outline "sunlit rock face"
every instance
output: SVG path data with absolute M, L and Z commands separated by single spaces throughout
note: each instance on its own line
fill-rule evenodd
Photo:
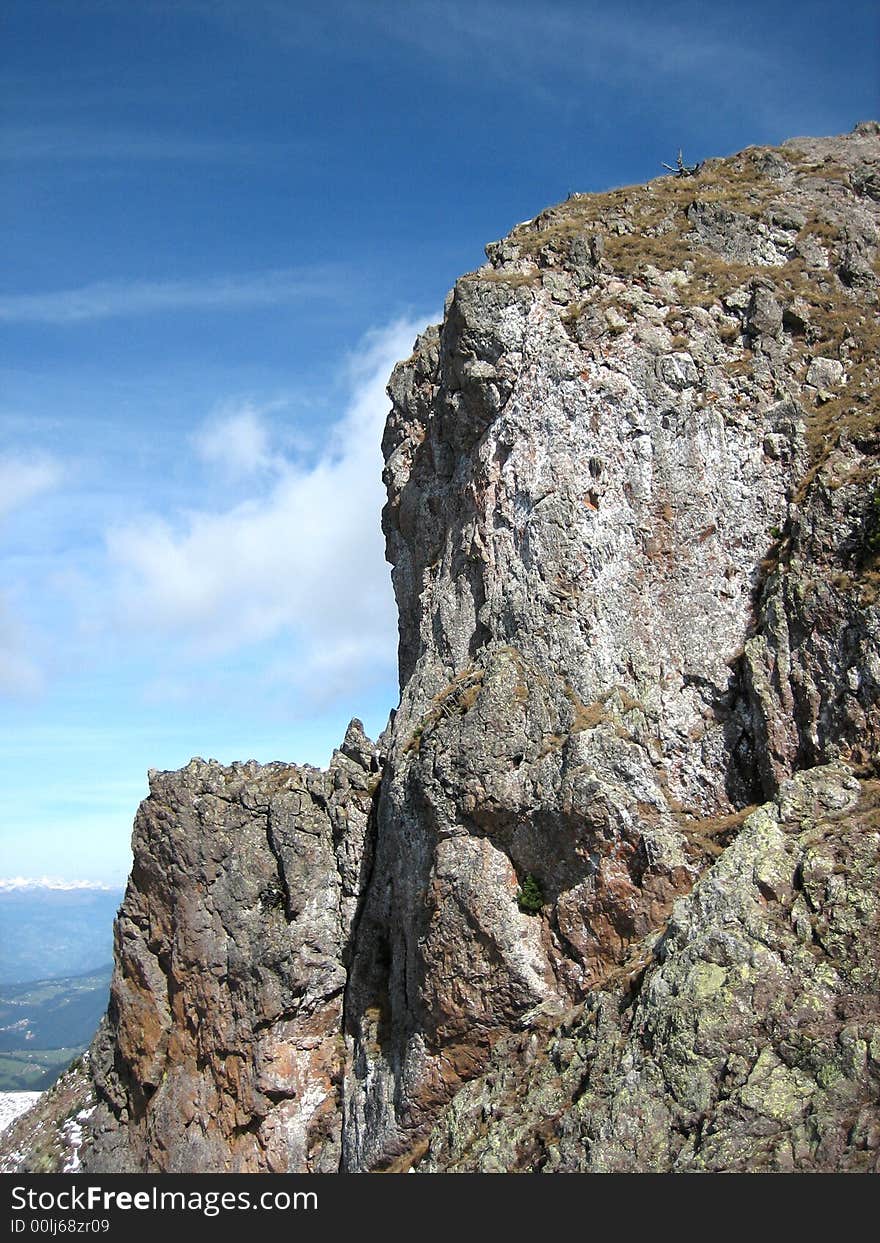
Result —
M 399 614 L 401 705 L 375 748 L 354 722 L 326 772 L 286 765 L 192 763 L 178 774 L 156 774 L 135 825 L 135 865 L 119 920 L 111 1012 L 92 1049 L 90 1079 L 98 1101 L 81 1145 L 83 1166 L 96 1170 L 871 1169 L 879 1147 L 877 983 L 862 952 L 876 937 L 877 757 L 880 752 L 880 465 L 877 396 L 878 126 L 867 123 L 841 139 L 803 139 L 706 163 L 694 174 L 596 195 L 575 195 L 487 248 L 488 264 L 456 283 L 441 326 L 427 330 L 393 374 L 383 448 L 388 499 L 383 519 Z
M 400 614 L 401 707 L 394 721 L 379 805 L 375 871 L 356 948 L 347 1016 L 346 1160 L 365 1169 L 417 1150 L 427 1121 L 485 1059 L 499 1035 L 565 1011 L 627 960 L 632 945 L 665 923 L 671 908 L 742 822 L 738 811 L 773 795 L 792 771 L 843 757 L 863 766 L 878 752 L 878 622 L 875 593 L 877 431 L 874 399 L 878 132 L 868 125 L 845 139 L 800 142 L 777 151 L 753 150 L 685 177 L 600 196 L 576 196 L 488 248 L 490 264 L 457 282 L 440 329 L 427 332 L 391 378 L 392 407 L 384 442 L 388 496 L 384 522 Z M 518 909 L 517 889 L 531 875 L 546 899 L 539 918 Z

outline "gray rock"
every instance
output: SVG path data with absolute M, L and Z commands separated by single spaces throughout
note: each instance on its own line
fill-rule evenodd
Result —
M 663 934 L 648 941 L 620 979 L 595 992 L 555 1030 L 539 1025 L 525 1037 L 509 1037 L 498 1047 L 485 1073 L 460 1091 L 436 1122 L 418 1171 L 758 1172 L 821 1171 L 880 1172 L 880 995 L 877 886 L 880 845 L 876 819 L 877 781 L 861 785 L 843 768 L 823 767 L 787 780 L 777 801 L 754 810 L 720 858 L 677 905 Z
M 783 309 L 774 295 L 772 288 L 762 283 L 756 283 L 753 287 L 752 296 L 747 318 L 749 328 L 752 334 L 758 337 L 774 337 L 780 334 L 783 322 Z
M 370 865 L 369 823 L 377 777 L 374 750 L 358 721 L 353 721 L 327 772 L 281 764 L 221 766 L 195 759 L 179 773 L 152 773 L 150 795 L 138 811 L 133 842 L 135 866 L 116 926 L 116 962 L 111 989 L 110 1025 L 97 1038 L 91 1055 L 100 1104 L 90 1123 L 91 1139 L 82 1159 L 88 1171 L 334 1171 L 339 1165 L 343 1049 L 341 1034 L 345 965 L 365 873 Z
M 808 368 L 806 378 L 807 383 L 819 389 L 836 389 L 843 382 L 845 373 L 844 366 L 839 360 L 822 357 L 815 357 L 811 362 Z
M 822 273 L 831 270 L 828 238 L 852 212 L 849 196 L 783 156 L 731 165 L 755 202 L 792 226 L 774 264 L 755 239 L 772 246 L 779 220 L 761 232 L 735 211 L 692 209 L 683 235 L 657 200 L 690 192 L 672 181 L 651 194 L 571 199 L 516 230 L 517 268 L 473 273 L 457 287 L 439 341 L 392 378 L 393 407 L 386 435 L 386 535 L 400 615 L 401 688 L 379 808 L 376 862 L 349 982 L 344 1159 L 347 1168 L 401 1167 L 417 1151 L 439 1102 L 458 1093 L 497 1040 L 535 1014 L 554 1014 L 576 1004 L 668 911 L 705 863 L 694 845 L 721 818 L 775 791 L 793 771 L 845 755 L 863 764 L 877 756 L 877 610 L 858 570 L 865 534 L 865 473 L 876 470 L 876 443 L 828 445 L 811 468 L 812 424 L 791 375 L 805 365 L 804 320 L 785 315 L 795 298 L 785 266 L 801 219 L 814 222 Z M 718 320 L 690 300 L 691 287 L 708 264 L 707 303 L 743 310 L 755 358 L 718 336 Z M 676 317 L 688 344 L 658 357 L 640 342 L 640 324 L 654 309 L 668 323 Z M 631 235 L 639 210 L 653 221 L 649 254 L 666 256 L 667 277 L 653 287 Z M 484 359 L 503 380 L 498 402 L 473 395 L 463 357 Z M 582 291 L 562 311 L 541 273 L 562 264 Z M 865 160 L 869 136 L 856 135 L 821 146 L 822 158 Z M 540 917 L 523 916 L 515 897 L 526 875 L 536 878 L 547 901 Z M 599 225 L 608 271 L 597 272 L 582 243 Z M 804 284 L 796 295 L 820 318 L 828 291 Z M 839 314 L 857 319 L 852 292 L 842 281 L 833 293 Z M 867 207 L 857 222 L 876 247 L 876 216 Z M 536 278 L 529 284 L 523 258 L 532 254 Z M 657 1117 L 672 1117 L 660 1093 Z

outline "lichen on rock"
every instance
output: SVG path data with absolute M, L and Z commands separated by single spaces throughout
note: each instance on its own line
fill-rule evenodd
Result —
M 419 1170 L 672 1171 L 880 1171 L 880 905 L 880 782 L 859 782 L 842 766 L 817 767 L 783 783 L 776 800 L 750 814 L 736 840 L 675 907 L 666 929 L 651 942 L 645 973 L 634 991 L 600 987 L 554 1031 L 536 1030 L 498 1046 L 486 1072 L 459 1092 L 437 1121 Z

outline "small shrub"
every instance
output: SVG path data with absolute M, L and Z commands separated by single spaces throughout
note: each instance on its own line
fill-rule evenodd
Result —
M 531 915 L 539 913 L 544 905 L 544 896 L 539 883 L 532 874 L 527 874 L 517 895 L 517 900 L 520 911 Z
M 861 536 L 861 560 L 864 565 L 880 553 L 880 487 L 876 487 L 872 493 L 863 520 Z

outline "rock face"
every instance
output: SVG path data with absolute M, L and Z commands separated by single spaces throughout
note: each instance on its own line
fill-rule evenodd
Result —
M 370 864 L 368 832 L 379 764 L 357 721 L 352 723 L 327 772 L 287 765 L 236 764 L 230 768 L 195 760 L 179 773 L 151 774 L 151 793 L 138 812 L 133 839 L 135 866 L 116 926 L 116 959 L 108 1021 L 92 1051 L 94 1079 L 102 1104 L 92 1120 L 93 1139 L 83 1160 L 86 1169 L 103 1171 L 278 1170 L 332 1171 L 340 1161 L 340 1099 L 345 1054 L 341 1035 L 345 970 L 359 899 Z
M 789 1169 L 872 1169 L 879 1149 L 876 909 L 880 738 L 880 428 L 876 400 L 880 126 L 868 122 L 841 139 L 806 139 L 704 163 L 695 175 L 566 200 L 487 248 L 488 264 L 456 283 L 441 327 L 429 329 L 390 379 L 383 524 L 400 615 L 400 706 L 376 749 L 354 723 L 326 773 L 286 766 L 191 764 L 180 773 L 157 775 L 135 825 L 135 866 L 120 918 L 111 1011 L 91 1055 L 99 1103 L 81 1159 L 88 1170 Z
M 730 1172 L 817 1171 L 880 1172 L 880 857 L 880 782 L 858 782 L 842 767 L 818 767 L 783 783 L 776 800 L 751 814 L 735 841 L 678 905 L 664 933 L 648 947 L 651 965 L 636 988 L 596 991 L 549 1036 L 535 1031 L 501 1042 L 486 1073 L 460 1090 L 436 1124 L 422 1169 L 455 1171 Z
M 415 1151 L 437 1106 L 475 1073 L 500 1035 L 571 1007 L 627 957 L 629 945 L 663 924 L 677 895 L 687 892 L 741 809 L 772 796 L 791 772 L 842 757 L 863 765 L 878 755 L 880 675 L 873 553 L 878 440 L 875 403 L 877 202 L 865 191 L 880 148 L 876 126 L 840 140 L 808 141 L 705 166 L 698 176 L 566 201 L 488 249 L 490 265 L 458 281 L 440 330 L 426 333 L 391 379 L 392 410 L 384 441 L 388 502 L 383 517 L 400 613 L 401 706 L 395 718 L 379 802 L 376 861 L 349 984 L 345 1153 L 353 1168 L 373 1168 Z M 526 876 L 535 878 L 546 901 L 539 918 L 520 911 L 515 897 Z

